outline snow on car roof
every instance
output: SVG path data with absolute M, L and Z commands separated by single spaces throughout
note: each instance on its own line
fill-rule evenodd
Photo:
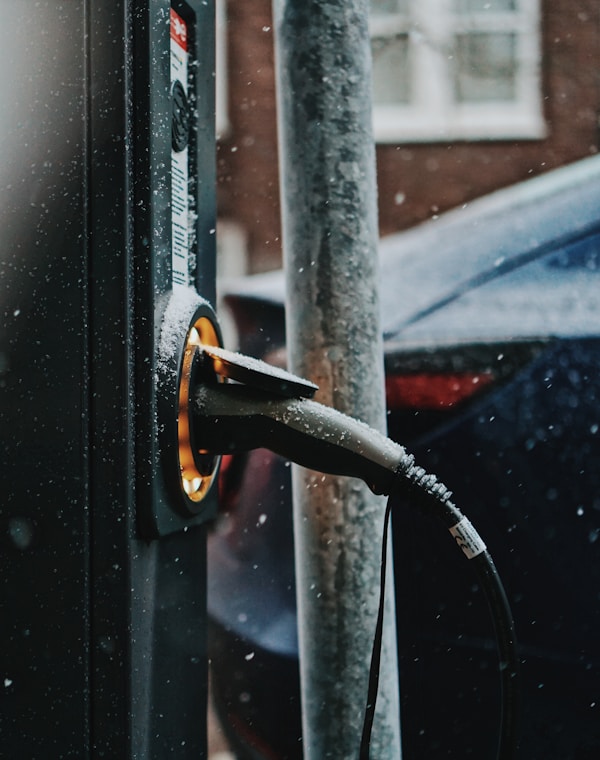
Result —
M 497 191 L 410 229 L 382 238 L 379 245 L 381 278 L 380 297 L 383 329 L 388 336 L 397 333 L 450 301 L 458 300 L 463 293 L 551 250 L 559 250 L 569 242 L 589 235 L 600 228 L 600 156 L 594 156 Z M 221 292 L 226 298 L 255 300 L 283 306 L 285 299 L 285 279 L 283 270 L 222 282 Z

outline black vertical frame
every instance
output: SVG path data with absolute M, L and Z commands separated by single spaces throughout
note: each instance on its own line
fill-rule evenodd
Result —
M 206 752 L 205 523 L 211 511 L 187 519 L 176 512 L 156 464 L 161 456 L 156 437 L 155 352 L 170 281 L 169 166 L 161 158 L 170 141 L 170 101 L 161 63 L 169 54 L 168 16 L 170 0 L 78 0 L 58 5 L 52 0 L 24 0 L 18 4 L 20 22 L 11 75 L 18 83 L 9 89 L 15 115 L 0 123 L 15 128 L 0 135 L 2 169 L 0 175 L 0 452 L 0 755 L 10 757 L 204 758 Z M 196 286 L 197 296 L 214 299 L 214 103 L 212 3 L 189 1 L 186 8 L 195 18 L 197 62 L 194 75 L 198 108 L 194 153 L 199 255 Z M 141 532 L 139 516 L 156 493 L 166 529 Z M 5 19 L 14 18 L 15 2 L 0 0 Z M 15 26 L 7 24 L 1 36 L 8 51 Z
M 85 8 L 83 0 L 58 5 L 50 0 L 0 1 L 0 44 L 6 66 L 0 85 L 3 115 L 0 119 L 0 754 L 4 757 L 89 757 L 91 700 L 90 679 L 90 544 L 88 370 L 87 178 Z
M 126 0 L 107 4 L 88 2 L 88 68 L 89 84 L 88 117 L 89 172 L 88 187 L 89 248 L 90 428 L 91 576 L 90 601 L 91 627 L 91 757 L 129 755 L 133 722 L 131 704 L 136 687 L 131 676 L 132 638 L 131 603 L 137 591 L 133 588 L 131 556 L 136 543 L 134 472 L 134 409 L 139 402 L 134 380 L 134 350 L 132 269 L 133 181 L 130 113 L 133 101 L 131 65 L 132 51 L 129 9 Z
M 205 522 L 211 515 L 210 507 L 198 516 L 182 516 L 166 481 L 162 465 L 165 441 L 159 435 L 156 373 L 157 351 L 163 314 L 171 293 L 171 126 L 169 0 L 138 0 L 112 4 L 92 3 L 90 17 L 92 103 L 90 117 L 91 269 L 92 441 L 92 693 L 92 751 L 99 756 L 161 758 L 174 753 L 180 758 L 204 757 L 206 750 L 205 716 L 207 707 Z M 212 3 L 190 2 L 185 4 L 198 56 L 194 68 L 195 99 L 207 109 L 193 122 L 194 148 L 191 168 L 195 174 L 198 256 L 196 292 L 199 297 L 214 298 L 214 145 L 213 88 L 214 27 Z M 109 126 L 105 114 L 112 113 Z

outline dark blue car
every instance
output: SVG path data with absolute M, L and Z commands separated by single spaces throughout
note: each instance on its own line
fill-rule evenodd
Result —
M 594 157 L 484 198 L 412 230 L 384 239 L 380 245 L 382 321 L 384 331 L 389 435 L 406 446 L 425 469 L 436 474 L 453 492 L 457 503 L 484 536 L 505 585 L 515 617 L 522 671 L 519 758 L 530 760 L 597 760 L 600 756 L 600 159 Z M 302 758 L 289 463 L 262 449 L 226 462 L 221 479 L 223 512 L 209 546 L 209 596 L 213 693 L 216 709 L 236 755 L 243 760 Z M 408 759 L 494 758 L 498 726 L 497 663 L 492 626 L 481 590 L 444 535 L 408 506 L 393 527 L 404 757 Z M 279 363 L 284 352 L 284 281 L 280 272 L 248 279 L 230 287 L 225 295 L 239 332 L 240 350 Z

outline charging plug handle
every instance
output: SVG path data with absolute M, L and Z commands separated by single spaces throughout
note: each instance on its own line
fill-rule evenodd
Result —
M 413 464 L 413 458 L 400 446 L 367 425 L 331 408 L 306 398 L 283 398 L 243 385 L 228 383 L 199 386 L 194 393 L 191 411 L 195 429 L 195 444 L 202 453 L 233 454 L 257 448 L 267 448 L 305 467 L 330 474 L 354 476 L 364 480 L 376 494 L 389 494 L 399 471 L 408 471 Z

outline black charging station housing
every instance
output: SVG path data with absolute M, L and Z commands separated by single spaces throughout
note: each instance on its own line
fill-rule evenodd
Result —
M 161 409 L 158 368 L 164 312 L 176 293 L 184 294 L 191 322 L 200 311 L 211 320 L 215 292 L 214 1 L 210 0 L 73 0 L 63 4 L 50 0 L 0 1 L 6 22 L 0 29 L 0 41 L 12 67 L 0 83 L 4 107 L 0 122 L 0 411 L 0 754 L 7 757 L 199 758 L 206 753 L 205 532 L 216 505 L 211 494 L 192 512 L 170 481 L 174 442 L 162 435 L 176 390 L 169 386 Z M 184 25 L 188 75 L 175 86 L 172 67 L 173 12 Z M 174 258 L 174 201 L 184 199 L 188 231 L 177 239 L 179 260 Z M 181 181 L 178 199 L 173 194 L 173 155 Z M 179 347 L 169 359 L 177 364 Z
M 186 330 L 202 312 L 217 325 L 206 302 L 215 303 L 215 246 L 216 242 L 214 99 L 214 16 L 203 2 L 149 0 L 146 23 L 138 16 L 133 26 L 136 50 L 148 51 L 149 57 L 133 55 L 133 70 L 135 86 L 133 148 L 135 162 L 133 192 L 133 228 L 136 263 L 134 279 L 137 390 L 141 397 L 138 410 L 136 448 L 139 527 L 145 536 L 152 537 L 191 527 L 214 515 L 215 498 L 204 499 L 200 510 L 186 509 L 185 496 L 180 493 L 175 452 L 177 436 L 160 434 L 165 427 L 170 428 L 177 415 L 177 383 L 158 383 L 159 368 L 167 361 L 180 368 Z M 180 301 L 180 341 L 172 346 L 173 356 L 160 356 L 164 314 L 171 300 Z M 182 83 L 180 74 L 173 75 L 172 57 L 187 56 L 187 79 Z M 186 151 L 188 182 L 178 181 L 176 161 Z M 178 27 L 183 28 L 185 51 L 174 41 Z M 174 218 L 178 209 L 187 229 L 182 231 Z M 177 198 L 176 184 L 182 191 Z M 152 325 L 147 321 L 153 313 Z

